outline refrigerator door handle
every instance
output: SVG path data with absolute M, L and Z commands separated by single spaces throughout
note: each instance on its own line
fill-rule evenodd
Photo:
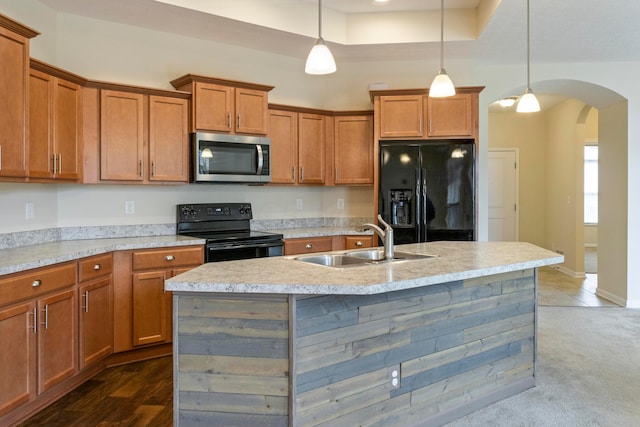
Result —
M 416 168 L 415 173 L 415 198 L 414 202 L 415 208 L 414 217 L 413 221 L 415 225 L 415 242 L 421 242 L 422 230 L 423 223 L 421 219 L 422 215 L 421 188 L 421 172 L 420 168 Z
M 428 225 L 427 222 L 428 203 L 427 202 L 427 189 L 426 168 L 421 168 L 421 183 L 420 187 L 421 191 L 421 216 L 420 221 L 422 228 L 421 237 L 420 242 L 427 242 Z

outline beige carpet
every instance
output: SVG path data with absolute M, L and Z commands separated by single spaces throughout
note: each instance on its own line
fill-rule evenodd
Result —
M 538 356 L 536 387 L 492 405 L 448 424 L 447 427 L 533 427 L 537 426 L 552 427 L 627 427 L 640 426 L 640 310 L 618 308 L 550 307 L 539 307 Z

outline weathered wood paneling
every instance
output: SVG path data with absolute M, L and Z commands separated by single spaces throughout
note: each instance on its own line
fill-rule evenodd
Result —
M 194 297 L 179 295 L 178 300 L 178 327 L 177 356 L 178 424 L 188 426 L 287 426 L 289 417 L 289 305 L 287 297 L 242 296 L 233 299 L 228 296 Z
M 328 297 L 306 298 L 297 305 L 297 317 L 306 321 L 296 323 L 297 342 L 295 347 L 296 369 L 296 426 L 313 426 L 358 425 L 363 426 L 394 426 L 413 425 L 445 411 L 452 410 L 533 375 L 534 351 L 535 281 L 533 269 L 500 275 L 414 289 L 369 297 Z M 400 382 L 395 388 L 391 383 L 391 368 L 399 368 Z
M 534 372 L 536 295 L 534 270 L 528 270 L 370 296 L 269 296 L 215 294 L 194 296 L 178 294 L 177 380 L 178 386 L 177 423 L 188 426 L 381 426 L 408 426 L 433 421 L 434 425 L 442 424 L 446 412 L 462 415 L 467 405 L 499 398 L 503 390 L 522 389 L 532 385 Z M 392 370 L 398 371 L 398 384 L 392 385 Z

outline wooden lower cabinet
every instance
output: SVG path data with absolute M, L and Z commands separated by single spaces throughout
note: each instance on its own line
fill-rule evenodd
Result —
M 305 237 L 303 238 L 290 238 L 284 240 L 284 255 L 292 255 L 331 251 L 361 249 L 376 246 L 373 235 L 335 235 L 333 236 Z
M 164 291 L 164 280 L 176 274 L 202 264 L 204 257 L 204 248 L 200 246 L 194 246 L 128 251 L 121 251 L 114 253 L 114 264 L 118 267 L 114 273 L 114 352 L 123 352 L 146 346 L 170 343 L 172 339 L 172 293 Z
M 88 258 L 79 261 L 79 328 L 80 350 L 79 362 L 81 371 L 92 364 L 109 356 L 113 351 L 113 301 L 112 278 L 112 253 Z
M 22 273 L 13 274 L 0 279 L 0 362 L 0 425 L 3 416 L 29 402 L 78 373 L 78 344 L 76 276 L 76 264 L 71 262 Z
M 369 248 L 378 245 L 374 245 L 374 235 L 354 235 L 352 236 L 344 236 L 344 249 L 348 250 Z

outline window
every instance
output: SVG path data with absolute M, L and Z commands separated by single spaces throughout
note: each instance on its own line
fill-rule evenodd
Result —
M 585 145 L 584 150 L 584 220 L 585 224 L 598 224 L 598 145 Z

